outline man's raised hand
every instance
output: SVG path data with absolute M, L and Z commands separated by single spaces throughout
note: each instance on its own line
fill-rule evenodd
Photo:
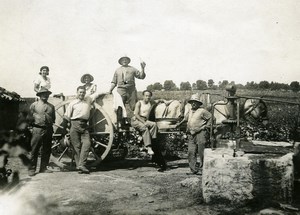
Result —
M 140 63 L 143 70 L 145 68 L 146 64 L 144 61 Z

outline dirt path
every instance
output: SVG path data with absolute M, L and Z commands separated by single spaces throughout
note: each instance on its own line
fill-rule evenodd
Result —
M 27 176 L 26 171 L 21 171 L 21 179 L 20 188 L 15 194 L 17 201 L 23 200 L 19 204 L 21 207 L 22 214 L 112 214 L 214 214 L 218 214 L 216 208 L 207 206 L 202 203 L 201 194 L 201 176 L 195 176 L 185 175 L 189 171 L 186 160 L 181 160 L 169 162 L 169 170 L 163 173 L 156 171 L 155 165 L 148 161 L 142 160 L 125 160 L 121 161 L 103 164 L 101 168 L 93 172 L 89 175 L 82 175 L 75 172 L 56 172 L 48 174 L 38 174 L 31 178 Z

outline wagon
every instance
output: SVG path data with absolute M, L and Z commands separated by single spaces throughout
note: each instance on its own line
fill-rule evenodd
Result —
M 92 166 L 97 166 L 102 161 L 109 155 L 116 158 L 125 158 L 128 151 L 126 147 L 123 143 L 124 139 L 134 136 L 139 135 L 137 131 L 131 127 L 120 127 L 119 128 L 115 111 L 113 108 L 113 98 L 111 94 L 101 94 L 95 102 L 91 111 L 91 116 L 89 122 L 89 129 L 92 145 L 89 157 Z M 64 113 L 68 105 L 74 98 L 70 97 L 66 99 L 63 95 L 54 95 L 54 97 L 49 99 L 49 102 L 55 105 L 56 119 L 54 125 L 54 129 L 51 161 L 60 167 L 64 167 L 65 157 L 73 158 L 73 151 L 67 138 L 68 134 L 61 125 Z M 160 118 L 156 120 L 159 128 L 159 133 L 162 134 L 173 132 L 178 132 L 174 125 L 178 122 L 179 118 Z
M 127 149 L 123 143 L 128 136 L 132 135 L 136 131 L 131 127 L 124 128 L 117 126 L 118 124 L 115 110 L 113 108 L 113 98 L 111 94 L 102 94 L 97 99 L 92 110 L 89 122 L 89 127 L 92 145 L 91 149 L 90 158 L 97 165 L 106 158 L 113 153 L 120 158 L 124 158 L 127 153 Z M 233 125 L 239 126 L 239 111 L 234 111 L 234 107 L 239 109 L 239 99 L 244 98 L 242 97 L 236 97 L 231 91 L 230 86 L 227 90 L 228 95 L 226 96 L 219 94 L 202 94 L 202 100 L 204 103 L 204 107 L 209 108 L 216 119 L 217 122 L 220 117 L 220 123 L 227 125 L 231 128 L 231 138 L 233 138 Z M 179 134 L 183 131 L 185 131 L 186 124 L 179 128 L 175 128 L 175 124 L 181 120 L 187 108 L 186 102 L 177 100 L 169 101 L 169 105 L 161 109 L 162 114 L 158 116 L 155 111 L 155 120 L 158 126 L 158 133 L 163 134 L 174 133 Z M 69 98 L 63 102 L 61 98 L 55 98 L 51 103 L 56 103 L 55 107 L 56 115 L 56 121 L 54 125 L 54 131 L 52 151 L 55 158 L 54 161 L 59 164 L 65 155 L 72 157 L 72 151 L 69 142 L 64 140 L 65 133 L 60 125 L 65 111 L 72 98 Z M 263 101 L 259 98 L 254 98 L 257 102 L 249 105 L 244 111 L 244 117 L 248 115 L 250 116 L 254 114 L 255 110 L 259 110 L 259 117 L 263 116 L 262 113 L 267 110 L 265 106 L 261 107 L 259 105 Z M 215 141 L 213 132 L 217 126 L 211 126 L 209 140 Z M 173 105 L 178 109 L 168 108 Z M 219 101 L 225 99 L 225 104 Z M 254 99 L 249 97 L 244 97 L 245 99 Z M 173 114 L 169 111 L 173 109 Z M 214 147 L 212 143 L 210 147 Z

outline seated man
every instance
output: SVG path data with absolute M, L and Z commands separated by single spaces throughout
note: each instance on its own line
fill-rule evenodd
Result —
M 164 159 L 159 149 L 159 147 L 157 141 L 156 142 L 158 128 L 155 122 L 151 121 L 149 121 L 149 115 L 151 110 L 155 104 L 155 103 L 156 102 L 152 101 L 151 102 L 152 92 L 148 90 L 144 90 L 146 91 L 143 91 L 143 100 L 137 102 L 135 108 L 134 113 L 134 117 L 132 117 L 131 122 L 132 127 L 133 127 L 139 131 L 141 130 L 144 143 L 148 151 L 148 154 L 153 155 L 153 159 L 160 167 L 159 171 L 163 171 L 166 170 L 166 164 Z

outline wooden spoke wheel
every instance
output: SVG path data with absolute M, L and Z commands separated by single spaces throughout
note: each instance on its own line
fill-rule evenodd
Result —
M 90 134 L 91 142 L 91 151 L 88 158 L 88 162 L 92 161 L 95 165 L 99 164 L 108 154 L 111 148 L 113 142 L 114 132 L 114 128 L 109 116 L 103 109 L 101 106 L 94 102 L 91 112 L 90 117 L 88 124 L 88 129 Z M 54 129 L 52 149 L 52 154 L 51 161 L 60 167 L 64 167 L 65 165 L 62 161 L 63 158 L 69 157 L 69 159 L 74 157 L 73 149 L 69 138 L 67 138 L 69 135 L 69 129 L 65 130 L 61 125 L 63 121 L 63 116 L 70 102 L 69 100 L 58 104 L 55 108 L 56 116 L 56 120 L 54 125 Z

